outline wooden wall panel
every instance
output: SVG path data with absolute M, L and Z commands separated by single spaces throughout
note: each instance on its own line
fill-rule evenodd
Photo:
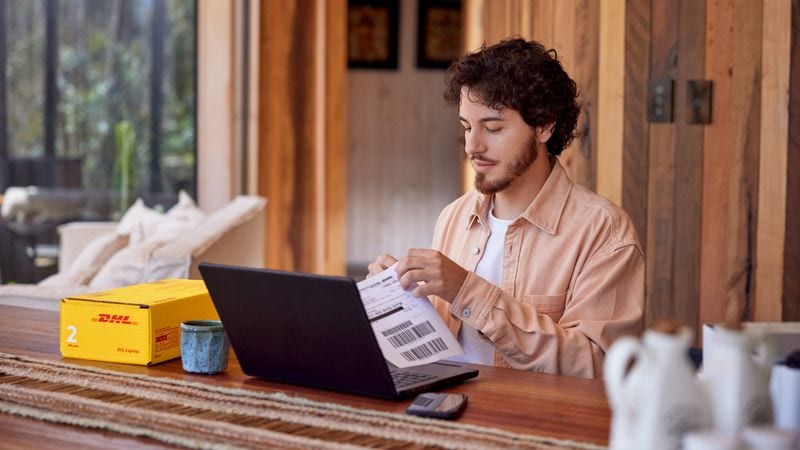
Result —
M 764 2 L 763 19 L 762 72 L 761 101 L 759 189 L 757 232 L 757 246 L 754 317 L 758 321 L 780 321 L 782 314 L 782 301 L 786 212 L 787 150 L 791 32 L 791 0 L 770 0 Z
M 787 176 L 786 207 L 786 225 L 784 255 L 783 287 L 782 300 L 782 319 L 788 321 L 800 321 L 800 263 L 800 209 L 797 204 L 800 197 L 800 167 L 800 115 L 800 0 L 792 0 L 791 9 L 791 59 L 789 93 L 789 99 L 787 169 Z
M 636 228 L 640 242 L 647 256 L 648 187 L 649 145 L 649 123 L 647 119 L 646 102 L 648 81 L 650 77 L 651 41 L 651 0 L 627 0 L 624 27 L 624 97 L 623 104 L 624 110 L 622 144 L 622 154 L 613 156 L 622 158 L 622 171 L 616 175 L 622 178 L 618 184 L 621 190 L 621 205 L 630 216 Z M 602 142 L 601 147 L 614 145 L 613 142 Z M 602 153 L 603 148 L 597 150 Z
M 600 4 L 598 92 L 598 123 L 597 192 L 617 204 L 622 205 L 622 189 L 623 155 L 625 124 L 625 70 L 626 3 L 613 0 L 601 0 Z
M 647 187 L 649 213 L 646 245 L 647 253 L 647 283 L 646 324 L 651 324 L 660 317 L 670 317 L 675 318 L 674 303 L 670 301 L 672 297 L 672 279 L 674 240 L 673 218 L 675 213 L 674 184 L 675 176 L 675 152 L 676 128 L 674 123 L 651 123 L 649 127 L 650 132 Z M 670 0 L 652 0 L 651 79 L 675 79 L 677 74 L 679 18 L 679 4 Z
M 755 249 L 756 241 L 758 155 L 760 114 L 761 52 L 762 2 L 747 0 L 709 0 L 707 5 L 706 76 L 714 82 L 713 121 L 706 127 L 704 141 L 702 242 L 701 255 L 701 301 L 700 318 L 703 323 L 752 317 Z
M 574 181 L 591 189 L 596 189 L 596 161 L 594 154 L 597 147 L 597 99 L 598 87 L 597 78 L 599 58 L 599 2 L 592 0 L 553 1 L 538 1 L 533 4 L 531 34 L 522 36 L 539 41 L 547 48 L 555 49 L 565 70 L 578 85 L 581 111 L 577 128 L 579 135 L 562 154 L 560 160 Z
M 792 126 L 800 122 L 800 24 L 800 0 L 624 0 L 602 0 L 587 6 L 598 8 L 599 61 L 596 69 L 598 109 L 595 122 L 597 145 L 592 144 L 590 174 L 599 193 L 619 203 L 630 213 L 646 250 L 648 279 L 647 325 L 659 316 L 670 316 L 699 329 L 703 322 L 720 322 L 726 319 L 800 320 L 800 220 L 800 208 L 793 207 L 800 195 L 800 182 L 789 174 L 800 172 L 800 126 Z M 470 1 L 470 9 L 481 11 L 481 34 L 490 42 L 525 28 L 525 20 L 530 20 L 531 36 L 558 50 L 572 74 L 577 70 L 569 65 L 579 38 L 587 22 L 575 15 L 579 2 L 544 0 L 512 1 Z M 674 79 L 673 124 L 649 124 L 646 115 L 648 81 L 657 77 Z M 686 124 L 689 103 L 685 81 L 704 78 L 714 82 L 711 125 Z M 783 161 L 780 141 L 789 141 Z M 793 10 L 789 26 L 788 2 Z M 791 26 L 791 48 L 786 36 Z
M 340 96 L 347 95 L 342 73 L 345 69 L 342 50 L 336 46 L 344 46 L 341 20 L 346 16 L 346 3 L 340 0 L 329 2 L 322 0 L 267 0 L 262 2 L 261 17 L 259 112 L 259 172 L 258 193 L 269 198 L 267 220 L 267 263 L 269 267 L 310 272 L 344 273 L 344 255 L 334 241 L 344 242 L 341 207 L 345 191 L 342 181 L 346 162 L 341 156 L 344 143 L 335 127 L 343 127 L 345 114 Z
M 317 220 L 319 239 L 324 239 L 324 253 L 319 256 L 323 272 L 330 274 L 346 274 L 346 238 L 347 233 L 346 218 L 347 168 L 347 128 L 343 123 L 346 117 L 347 105 L 347 78 L 346 67 L 347 55 L 344 43 L 347 39 L 347 25 L 346 18 L 347 0 L 319 0 L 324 4 L 325 12 L 323 24 L 325 31 L 325 44 L 319 48 L 324 50 L 320 56 L 325 68 L 324 89 L 325 113 L 320 120 L 324 121 L 324 129 L 320 134 L 324 141 L 317 146 L 318 152 L 323 151 L 325 186 L 316 198 L 324 198 L 324 220 Z
M 698 292 L 701 173 L 703 149 L 703 126 L 687 124 L 687 79 L 702 79 L 704 75 L 705 23 L 705 5 L 701 2 L 690 1 L 653 0 L 651 75 L 653 79 L 674 79 L 673 123 L 650 123 L 648 194 L 648 223 L 646 252 L 647 262 L 647 325 L 651 325 L 660 317 L 672 318 L 699 330 L 698 316 L 699 290 Z
M 675 317 L 692 326 L 700 333 L 699 310 L 700 261 L 702 173 L 704 149 L 704 125 L 686 124 L 688 103 L 686 83 L 690 79 L 704 79 L 706 51 L 705 45 L 706 3 L 692 0 L 682 0 L 680 4 L 677 72 L 675 96 L 676 119 L 674 199 L 675 209 L 672 272 L 672 298 L 663 300 L 675 304 Z

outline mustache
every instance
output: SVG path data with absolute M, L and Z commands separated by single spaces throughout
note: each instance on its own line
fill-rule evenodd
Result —
M 470 161 L 477 161 L 486 162 L 492 164 L 497 164 L 497 161 L 489 159 L 481 155 L 474 155 L 469 157 Z

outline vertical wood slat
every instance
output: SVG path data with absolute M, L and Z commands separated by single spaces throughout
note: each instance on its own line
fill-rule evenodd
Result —
M 702 175 L 704 131 L 703 125 L 686 124 L 688 102 L 686 82 L 692 79 L 703 79 L 705 74 L 705 46 L 706 6 L 704 2 L 689 0 L 682 0 L 680 4 L 677 72 L 675 96 L 676 113 L 675 166 L 674 192 L 675 206 L 672 272 L 672 297 L 669 301 L 675 304 L 675 317 L 694 328 L 699 334 L 701 330 L 699 319 L 699 291 Z
M 675 211 L 674 186 L 675 174 L 675 153 L 676 125 L 672 123 L 651 123 L 649 129 L 649 147 L 647 187 L 648 202 L 647 255 L 647 295 L 646 324 L 651 325 L 657 319 L 663 317 L 677 319 L 674 302 L 672 302 L 674 233 L 673 222 Z M 670 0 L 653 0 L 652 7 L 651 79 L 675 79 L 677 72 L 679 20 L 679 4 Z M 679 100 L 676 105 L 683 104 Z
M 197 155 L 198 165 L 197 184 L 199 205 L 205 210 L 210 211 L 218 209 L 228 202 L 236 192 L 235 167 L 234 161 L 235 141 L 233 132 L 235 112 L 234 100 L 234 35 L 235 10 L 233 2 L 222 2 L 211 0 L 200 0 L 197 4 L 197 14 L 198 26 L 204 32 L 198 34 L 197 53 L 199 70 L 197 84 L 198 99 L 197 128 L 198 144 Z
M 621 205 L 631 217 L 637 232 L 639 240 L 647 256 L 648 185 L 649 127 L 646 110 L 647 98 L 647 84 L 650 77 L 651 7 L 652 0 L 627 0 L 624 25 L 625 31 L 624 44 L 625 48 L 624 87 L 624 107 L 622 171 L 616 175 L 621 177 Z M 599 142 L 598 153 L 602 154 L 605 146 L 613 143 Z M 598 166 L 598 176 L 603 169 Z
M 463 46 L 464 53 L 476 51 L 486 41 L 486 18 L 488 17 L 486 0 L 464 0 L 464 5 L 462 10 L 465 16 L 463 33 L 464 37 Z M 461 174 L 462 178 L 461 183 L 461 192 L 467 192 L 473 188 L 474 184 L 475 173 L 473 168 L 468 159 L 464 158 Z M 463 145 L 461 148 L 463 152 Z
M 582 185 L 592 189 L 596 188 L 595 174 L 597 139 L 596 123 L 598 103 L 597 99 L 598 91 L 597 78 L 599 59 L 598 55 L 599 37 L 599 4 L 592 0 L 571 0 L 552 2 L 537 2 L 533 5 L 531 34 L 524 37 L 538 41 L 548 48 L 554 48 L 566 72 L 578 84 L 581 112 L 576 130 L 579 134 L 561 156 L 560 160 L 573 180 Z
M 789 79 L 791 59 L 791 0 L 765 0 L 763 12 L 762 83 L 760 138 L 760 163 L 759 170 L 758 207 L 756 285 L 754 319 L 758 321 L 781 321 L 782 311 L 784 254 L 787 196 L 786 197 L 788 135 Z
M 760 40 L 752 37 L 761 35 L 762 2 L 745 0 L 709 0 L 707 4 L 706 77 L 714 82 L 713 121 L 706 128 L 704 138 L 701 267 L 700 290 L 701 294 L 700 323 L 736 320 L 752 317 L 753 277 L 752 269 L 755 247 L 755 232 L 760 110 L 760 71 L 761 55 Z
M 344 253 L 340 244 L 328 242 L 332 240 L 344 242 L 343 218 L 344 190 L 342 185 L 344 164 L 339 133 L 334 128 L 343 126 L 343 108 L 344 84 L 344 61 L 331 60 L 330 65 L 318 54 L 319 46 L 326 46 L 326 31 L 340 38 L 327 43 L 326 50 L 333 55 L 341 55 L 343 43 L 341 24 L 327 23 L 334 17 L 346 17 L 341 2 L 327 4 L 328 10 L 315 0 L 269 0 L 262 3 L 261 16 L 259 115 L 259 194 L 268 198 L 267 233 L 266 249 L 268 266 L 288 270 L 343 273 Z M 320 30 L 317 21 L 320 14 L 325 15 L 325 26 Z M 325 114 L 319 114 L 318 108 L 325 108 Z M 317 95 L 320 89 L 326 90 L 322 96 Z M 332 117 L 337 110 L 339 119 Z
M 319 0 L 325 7 L 324 65 L 325 88 L 324 141 L 325 156 L 324 219 L 317 222 L 322 225 L 325 241 L 320 270 L 328 274 L 344 275 L 346 271 L 346 226 L 347 156 L 346 141 L 347 77 L 346 69 L 347 59 L 346 48 L 344 44 L 347 40 L 347 0 Z
M 800 278 L 798 274 L 800 270 L 800 210 L 797 206 L 797 200 L 800 196 L 800 176 L 788 176 L 786 190 L 786 214 L 782 303 L 782 319 L 786 321 L 800 321 Z M 791 54 L 789 108 L 788 124 L 791 124 L 788 131 L 788 145 L 787 174 L 800 174 L 800 128 L 796 124 L 800 123 L 800 0 L 792 0 L 791 7 Z
M 688 79 L 699 79 L 704 77 L 705 17 L 704 3 L 685 0 L 678 2 L 658 0 L 653 2 L 652 53 L 652 79 L 674 79 L 673 123 L 655 123 L 650 125 L 648 200 L 646 207 L 648 212 L 647 247 L 647 325 L 652 325 L 657 318 L 666 317 L 677 320 L 698 330 L 698 288 L 700 216 L 700 174 L 703 150 L 703 129 L 701 125 L 688 125 L 686 111 L 688 103 L 686 84 Z M 625 192 L 631 192 L 631 186 L 626 185 Z
M 617 204 L 622 204 L 622 186 L 623 156 L 625 103 L 625 61 L 626 3 L 613 0 L 600 0 L 599 70 L 598 75 L 598 123 L 597 192 Z

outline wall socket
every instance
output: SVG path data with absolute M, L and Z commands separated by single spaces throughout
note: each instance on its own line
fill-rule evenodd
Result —
M 686 120 L 687 124 L 711 124 L 711 119 L 712 91 L 713 85 L 711 80 L 687 80 L 687 101 Z
M 648 121 L 652 123 L 669 123 L 673 122 L 673 90 L 674 80 L 670 79 L 654 79 L 649 81 L 648 92 Z

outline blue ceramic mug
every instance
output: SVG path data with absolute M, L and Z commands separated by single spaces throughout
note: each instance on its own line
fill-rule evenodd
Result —
M 221 322 L 217 320 L 194 320 L 181 323 L 181 355 L 183 370 L 190 373 L 212 374 L 222 371 L 227 367 L 230 345 L 227 335 Z

